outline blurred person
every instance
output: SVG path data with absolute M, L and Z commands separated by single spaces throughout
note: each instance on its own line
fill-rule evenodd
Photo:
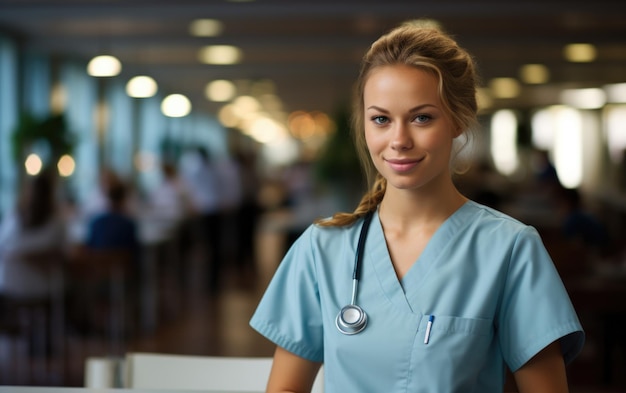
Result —
M 534 173 L 535 179 L 538 184 L 551 188 L 560 185 L 560 183 L 556 168 L 552 162 L 548 151 L 544 150 L 536 149 L 532 151 L 531 161 L 532 169 Z
M 188 262 L 192 249 L 191 220 L 195 210 L 192 201 L 188 182 L 180 175 L 178 167 L 170 161 L 163 161 L 161 165 L 162 179 L 160 183 L 148 193 L 147 207 L 143 218 L 148 220 L 147 225 L 160 227 L 161 236 L 159 256 L 160 263 L 166 268 L 166 274 L 170 273 L 178 277 L 178 284 L 181 289 L 187 288 Z
M 88 218 L 108 210 L 110 201 L 107 194 L 109 189 L 122 182 L 121 177 L 111 168 L 106 167 L 101 169 L 98 177 L 98 181 L 95 188 L 91 192 L 83 204 L 82 209 L 82 215 Z
M 284 169 L 282 178 L 287 192 L 287 198 L 285 202 L 286 207 L 292 212 L 292 219 L 289 225 L 286 229 L 286 237 L 285 244 L 286 248 L 290 247 L 308 226 L 313 219 L 319 216 L 318 203 L 319 202 L 316 198 L 315 185 L 312 163 L 307 159 L 301 159 Z
M 239 165 L 241 188 L 241 201 L 236 213 L 236 228 L 235 239 L 237 240 L 236 249 L 236 267 L 237 265 L 240 280 L 247 286 L 251 285 L 256 275 L 257 270 L 255 254 L 256 254 L 256 246 L 255 237 L 258 223 L 261 212 L 261 208 L 258 202 L 258 196 L 260 188 L 260 182 L 259 175 L 256 168 L 256 155 L 250 152 L 247 153 L 241 152 L 236 155 Z
M 96 213 L 88 220 L 85 238 L 73 255 L 72 277 L 68 307 L 73 326 L 84 332 L 100 331 L 108 326 L 107 320 L 111 316 L 101 311 L 110 309 L 113 296 L 123 294 L 129 310 L 137 304 L 136 295 L 139 291 L 140 279 L 140 257 L 141 250 L 136 219 L 129 214 L 126 202 L 128 197 L 128 187 L 123 181 L 107 184 L 106 195 L 107 199 L 103 211 Z
M 215 166 L 218 182 L 219 208 L 218 212 L 220 229 L 219 228 L 220 238 L 219 243 L 221 259 L 221 279 L 226 279 L 227 273 L 234 273 L 236 277 L 239 276 L 237 258 L 239 249 L 242 245 L 239 236 L 239 228 L 238 213 L 241 207 L 243 195 L 243 188 L 242 175 L 239 161 L 228 154 L 220 157 L 215 160 Z
M 56 180 L 50 172 L 44 172 L 36 176 L 27 178 L 19 196 L 16 209 L 3 220 L 0 226 L 0 294 L 20 298 L 43 298 L 63 291 L 62 277 L 58 273 L 63 265 L 68 251 L 65 222 L 56 201 L 55 192 Z
M 202 229 L 203 244 L 207 253 L 207 271 L 206 288 L 210 294 L 216 294 L 219 290 L 222 271 L 222 235 L 221 231 L 222 225 L 220 211 L 221 207 L 219 175 L 214 162 L 207 149 L 203 147 L 197 147 L 183 156 L 182 174 L 187 182 L 193 207 Z
M 193 214 L 194 210 L 189 187 L 186 180 L 180 175 L 178 169 L 175 164 L 166 161 L 161 164 L 162 180 L 149 194 L 148 199 L 148 214 L 152 217 L 164 221 L 166 226 L 170 227 L 170 232 L 175 233 L 179 230 L 184 221 L 188 219 Z
M 2 317 L 21 322 L 20 313 L 26 311 L 43 310 L 44 324 L 40 325 L 36 322 L 30 321 L 30 329 L 44 329 L 46 337 L 43 348 L 37 345 L 30 346 L 32 351 L 46 351 L 41 353 L 48 353 L 52 348 L 53 329 L 52 320 L 54 310 L 63 300 L 66 288 L 64 281 L 64 268 L 67 261 L 68 249 L 65 222 L 56 201 L 55 192 L 57 180 L 51 172 L 45 171 L 33 177 L 27 177 L 19 195 L 16 208 L 5 217 L 0 224 L 0 304 Z M 36 330 L 29 330 L 35 337 L 41 337 Z M 33 314 L 25 314 L 29 318 L 33 318 Z M 31 341 L 32 345 L 41 341 Z
M 111 201 L 109 195 L 110 190 L 121 185 L 128 188 L 125 192 L 123 209 L 130 215 L 137 216 L 137 211 L 138 203 L 135 198 L 130 187 L 126 182 L 116 171 L 109 167 L 105 167 L 100 169 L 96 186 L 85 199 L 80 202 L 75 210 L 72 225 L 72 241 L 79 244 L 84 243 L 88 224 L 94 217 L 111 210 Z
M 597 256 L 607 256 L 611 251 L 611 241 L 606 227 L 603 222 L 584 205 L 580 191 L 574 188 L 572 189 L 561 187 L 557 192 L 557 199 L 562 210 L 562 233 L 566 240 L 582 246 Z
M 107 200 L 106 207 L 102 212 L 93 215 L 88 223 L 86 236 L 84 244 L 88 249 L 101 250 L 111 249 L 118 250 L 127 250 L 136 254 L 139 250 L 139 245 L 137 224 L 135 219 L 129 212 L 126 203 L 128 196 L 128 186 L 121 181 L 113 184 L 110 184 L 106 191 Z
M 557 271 L 536 229 L 496 210 L 468 199 L 458 191 L 452 179 L 461 135 L 467 136 L 478 125 L 476 96 L 477 80 L 473 58 L 442 30 L 419 23 L 406 23 L 390 31 L 373 43 L 363 58 L 355 97 L 353 135 L 370 188 L 353 211 L 314 221 L 285 255 L 249 324 L 277 345 L 266 392 L 310 392 L 316 375 L 323 363 L 325 392 L 430 392 L 434 393 L 503 392 L 507 370 L 512 371 L 519 393 L 568 392 L 566 365 L 583 349 L 584 332 Z

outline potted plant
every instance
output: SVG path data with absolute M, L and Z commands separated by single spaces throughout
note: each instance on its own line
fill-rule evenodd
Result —
M 72 153 L 75 143 L 73 135 L 68 128 L 63 114 L 51 114 L 45 117 L 39 118 L 29 113 L 25 113 L 20 116 L 19 121 L 12 135 L 12 143 L 13 157 L 18 165 L 23 162 L 26 157 L 31 151 L 34 145 L 42 143 L 46 145 L 50 153 L 50 161 L 56 163 L 61 156 Z

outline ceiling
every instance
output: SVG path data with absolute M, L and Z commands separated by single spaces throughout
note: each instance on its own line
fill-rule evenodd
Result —
M 517 77 L 521 64 L 542 63 L 549 67 L 552 82 L 547 86 L 525 88 L 520 98 L 496 102 L 496 106 L 530 106 L 554 103 L 561 87 L 586 87 L 626 81 L 626 1 L 523 1 L 477 0 L 473 1 L 327 0 L 265 0 L 247 1 L 203 0 L 134 0 L 0 0 L 0 32 L 19 38 L 27 48 L 66 56 L 87 62 L 92 56 L 106 52 L 119 58 L 123 65 L 122 79 L 145 73 L 157 80 L 161 93 L 180 93 L 188 96 L 197 110 L 215 112 L 221 104 L 211 103 L 204 96 L 205 85 L 213 79 L 229 79 L 237 81 L 272 81 L 286 111 L 300 110 L 333 112 L 348 99 L 360 58 L 371 42 L 388 29 L 407 19 L 425 17 L 435 19 L 477 58 L 480 73 L 485 84 L 493 77 Z M 198 49 L 207 44 L 228 44 L 241 47 L 244 59 L 239 65 L 225 66 L 199 64 Z M 573 42 L 594 43 L 598 48 L 598 59 L 588 64 L 567 63 L 562 56 L 563 45 Z M 197 18 L 214 18 L 224 22 L 221 36 L 210 38 L 192 37 L 188 32 L 190 22 Z

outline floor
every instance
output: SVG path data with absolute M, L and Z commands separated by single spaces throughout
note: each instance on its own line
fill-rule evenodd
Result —
M 272 356 L 274 346 L 250 328 L 248 322 L 286 246 L 286 237 L 276 224 L 282 219 L 273 217 L 271 221 L 262 222 L 257 238 L 257 275 L 244 277 L 233 269 L 227 270 L 222 281 L 224 286 L 218 296 L 210 296 L 203 288 L 201 259 L 199 253 L 193 259 L 197 263 L 190 268 L 186 286 L 180 289 L 174 285 L 164 287 L 154 326 L 135 335 L 124 342 L 97 335 L 80 335 L 68 330 L 65 334 L 65 361 L 33 356 L 23 356 L 27 351 L 25 345 L 0 334 L 0 385 L 84 386 L 85 380 L 85 362 L 90 356 L 120 358 L 127 352 L 154 352 L 199 355 L 240 356 Z M 601 393 L 626 392 L 626 371 L 621 365 L 625 364 L 624 359 L 618 359 L 613 381 L 609 384 L 603 384 L 596 343 L 591 339 L 581 355 L 568 369 L 571 391 L 575 393 Z

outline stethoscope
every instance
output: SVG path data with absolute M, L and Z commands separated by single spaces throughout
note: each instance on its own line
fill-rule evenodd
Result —
M 335 321 L 338 329 L 341 333 L 348 335 L 356 334 L 362 331 L 367 325 L 367 314 L 356 304 L 356 300 L 361 263 L 367 233 L 373 214 L 372 210 L 365 215 L 360 234 L 357 246 L 353 274 L 353 282 L 351 303 L 343 307 L 338 314 Z

